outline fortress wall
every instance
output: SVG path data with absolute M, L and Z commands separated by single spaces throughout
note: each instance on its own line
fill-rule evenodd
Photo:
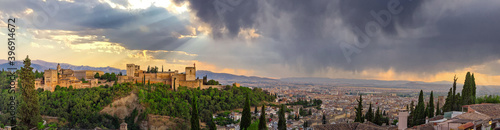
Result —
M 182 86 L 186 86 L 190 88 L 193 88 L 202 87 L 203 85 L 201 80 L 187 81 L 181 81 L 183 80 L 179 81 L 179 84 Z

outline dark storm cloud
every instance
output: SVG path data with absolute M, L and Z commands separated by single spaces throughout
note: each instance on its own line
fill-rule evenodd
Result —
M 180 39 L 177 38 L 178 35 L 187 35 L 191 34 L 191 30 L 186 30 L 185 26 L 191 23 L 187 20 L 182 20 L 170 13 L 164 8 L 152 6 L 145 9 L 131 10 L 116 9 L 107 4 L 92 0 L 70 2 L 49 0 L 45 3 L 39 1 L 21 0 L 16 3 L 2 2 L 2 12 L 9 12 L 13 10 L 18 14 L 29 8 L 33 10 L 33 14 L 28 16 L 24 19 L 36 24 L 37 21 L 33 19 L 34 14 L 45 14 L 48 23 L 34 26 L 35 29 L 46 30 L 61 30 L 76 31 L 76 35 L 93 35 L 104 36 L 111 42 L 115 42 L 120 44 L 128 49 L 137 50 L 135 49 L 160 50 L 173 50 L 190 38 Z M 114 0 L 120 5 L 127 6 L 128 2 L 123 0 Z M 75 45 L 86 41 L 74 41 Z M 95 40 L 103 40 L 102 36 Z M 11 7 L 5 5 L 13 4 Z
M 381 24 L 371 13 L 372 9 L 376 13 L 382 10 L 389 11 L 388 4 L 392 1 L 388 0 L 383 1 L 319 0 L 308 1 L 302 0 L 260 0 L 244 1 L 248 6 L 237 6 L 232 12 L 226 13 L 220 19 L 217 15 L 213 1 L 203 0 L 190 0 L 191 8 L 202 21 L 207 23 L 216 29 L 229 28 L 228 35 L 236 36 L 239 30 L 247 28 L 255 28 L 261 33 L 262 37 L 274 39 L 275 42 L 263 43 L 263 48 L 270 47 L 282 57 L 281 62 L 307 72 L 315 72 L 324 70 L 331 67 L 349 70 L 382 69 L 386 70 L 393 68 L 397 72 L 435 73 L 443 71 L 449 71 L 500 59 L 500 39 L 498 35 L 500 28 L 497 24 L 500 19 L 500 11 L 499 4 L 494 4 L 495 1 L 477 1 L 471 4 L 466 1 L 423 1 L 395 0 L 402 9 L 400 13 L 391 15 L 391 19 L 387 26 L 381 26 L 381 31 L 370 37 L 371 42 L 365 47 L 355 47 L 361 52 L 348 56 L 353 61 L 347 62 L 341 47 L 342 42 L 348 43 L 353 46 L 359 39 L 361 35 L 353 32 L 353 27 L 359 27 L 362 32 L 366 34 L 365 26 L 370 22 Z M 242 22 L 246 18 L 256 19 Z M 387 19 L 383 15 L 381 19 Z
M 251 28 L 255 24 L 256 14 L 258 10 L 257 6 L 258 2 L 257 0 L 173 0 L 179 4 L 188 1 L 190 2 L 190 8 L 195 12 L 197 17 L 203 21 L 211 25 L 212 29 L 212 33 L 216 39 L 226 35 L 232 38 L 237 35 L 242 28 Z M 228 33 L 221 32 L 221 29 L 225 29 L 223 28 L 227 29 Z

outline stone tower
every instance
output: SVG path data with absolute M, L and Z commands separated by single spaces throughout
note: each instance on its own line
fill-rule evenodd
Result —
M 126 71 L 127 76 L 131 76 L 133 77 L 135 76 L 135 72 L 136 73 L 140 70 L 140 66 L 139 65 L 131 64 L 127 64 L 126 67 L 127 67 L 126 69 L 127 73 Z
M 61 68 L 60 64 L 58 62 L 57 68 L 57 72 L 61 74 L 63 73 L 60 71 L 62 71 Z
M 186 77 L 186 81 L 192 81 L 196 80 L 196 68 L 194 67 L 186 67 L 185 70 Z

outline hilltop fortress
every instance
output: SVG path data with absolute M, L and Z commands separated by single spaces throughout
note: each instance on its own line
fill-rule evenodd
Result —
M 95 75 L 98 74 L 101 76 L 105 73 L 103 71 L 93 70 L 80 70 L 62 69 L 59 63 L 56 70 L 52 69 L 44 70 L 44 74 L 42 78 L 35 79 L 35 89 L 41 88 L 48 91 L 54 91 L 56 86 L 58 85 L 61 87 L 67 87 L 71 86 L 75 89 L 86 88 L 97 87 L 101 85 L 112 85 L 113 83 L 98 79 L 94 78 Z M 83 79 L 84 81 L 81 80 Z
M 150 72 L 148 69 L 148 71 L 140 70 L 140 65 L 130 64 L 126 64 L 126 75 L 117 75 L 117 83 L 133 82 L 142 83 L 161 83 L 175 87 L 184 86 L 191 88 L 197 88 L 204 89 L 212 87 L 213 88 L 221 88 L 221 85 L 207 85 L 207 76 L 204 76 L 202 80 L 196 77 L 196 68 L 194 64 L 193 67 L 185 67 L 185 73 L 179 73 L 178 70 L 173 71 L 167 70 L 169 71 L 158 70 Z M 116 82 L 103 79 L 95 78 L 97 75 L 102 76 L 105 74 L 103 71 L 93 70 L 80 70 L 62 69 L 58 63 L 56 70 L 52 69 L 45 70 L 42 78 L 35 79 L 35 89 L 43 89 L 47 91 L 55 91 L 56 86 L 65 87 L 71 87 L 75 89 L 98 87 L 102 85 L 107 85 L 111 86 Z
M 161 83 L 169 85 L 174 87 L 185 86 L 189 88 L 198 88 L 203 89 L 211 87 L 214 88 L 220 88 L 222 85 L 207 85 L 207 78 L 205 75 L 202 80 L 196 77 L 196 68 L 195 64 L 191 67 L 185 67 L 185 73 L 179 73 L 178 70 L 173 71 L 167 70 L 169 71 L 163 71 L 163 70 L 155 72 L 149 72 L 141 70 L 139 65 L 131 64 L 127 64 L 126 67 L 127 74 L 124 76 L 118 76 L 118 83 L 128 82 L 149 83 Z

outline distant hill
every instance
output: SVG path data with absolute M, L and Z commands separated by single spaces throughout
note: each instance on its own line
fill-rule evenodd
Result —
M 80 70 L 97 70 L 102 71 L 106 73 L 114 73 L 119 74 L 117 73 L 122 72 L 124 75 L 126 72 L 126 70 L 121 70 L 117 68 L 109 67 L 100 67 L 82 66 L 84 65 L 78 66 L 65 63 L 61 63 L 61 68 L 65 69 Z M 31 67 L 33 67 L 35 72 L 35 70 L 42 71 L 49 69 L 56 69 L 58 63 L 48 62 L 40 60 L 32 60 L 32 64 Z M 12 68 L 12 66 L 7 63 L 7 60 L 0 60 L 0 68 L 5 69 L 5 70 L 8 68 Z M 18 70 L 19 69 L 24 65 L 22 61 L 17 61 L 16 60 L 14 68 L 15 66 Z
M 343 86 L 366 87 L 395 88 L 409 88 L 414 89 L 435 90 L 448 91 L 452 84 L 452 82 L 446 81 L 431 82 L 411 81 L 398 80 L 398 81 L 371 80 L 359 79 L 336 79 L 317 77 L 294 77 L 277 79 L 273 79 L 264 77 L 250 76 L 236 75 L 225 73 L 217 73 L 205 70 L 197 70 L 197 77 L 201 79 L 207 74 L 209 80 L 213 79 L 218 81 L 222 84 L 231 84 L 235 82 L 239 83 L 244 86 L 255 87 L 265 87 L 288 86 L 306 86 L 310 85 L 314 86 L 318 85 L 327 86 Z M 112 72 L 117 73 L 121 72 L 125 75 L 126 71 L 111 67 L 101 67 L 79 66 L 65 63 L 61 63 L 61 67 L 65 69 L 80 70 L 98 70 L 110 73 Z M 32 66 L 35 70 L 42 71 L 49 69 L 56 69 L 57 63 L 43 61 L 41 60 L 32 60 Z M 488 86 L 478 85 L 477 88 L 478 95 L 499 93 L 500 89 L 500 86 Z M 0 60 L 0 68 L 5 69 L 11 67 L 7 62 L 7 60 Z M 22 61 L 17 61 L 15 66 L 19 69 L 23 65 Z M 458 83 L 457 86 L 459 92 L 462 88 L 462 84 Z
M 289 78 L 283 78 L 279 79 L 280 81 L 289 82 L 303 83 L 324 84 L 333 84 L 331 83 L 338 84 L 357 84 L 374 85 L 378 85 L 391 86 L 395 85 L 408 84 L 408 85 L 413 84 L 451 84 L 451 82 L 444 81 L 432 82 L 413 81 L 397 80 L 388 81 L 382 80 L 378 80 L 358 79 L 335 79 L 319 77 L 293 77 Z

